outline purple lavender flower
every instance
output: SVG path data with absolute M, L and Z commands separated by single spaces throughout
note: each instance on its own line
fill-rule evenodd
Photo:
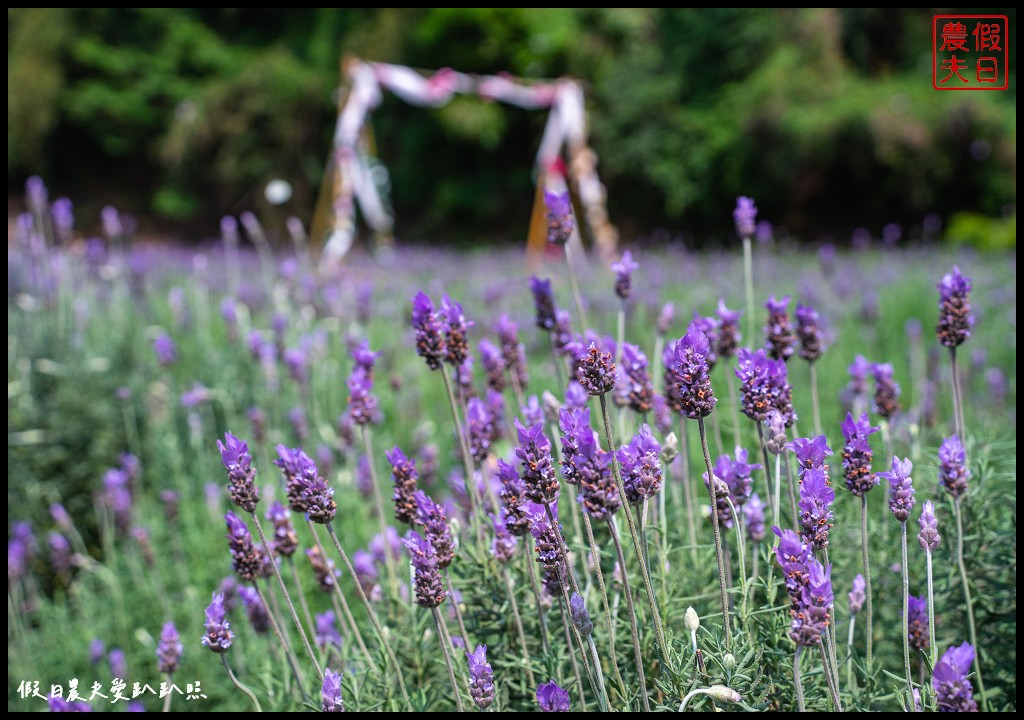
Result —
M 356 577 L 367 596 L 372 599 L 381 592 L 377 583 L 380 573 L 373 555 L 368 551 L 360 549 L 353 553 L 352 562 Z
M 351 353 L 355 366 L 363 369 L 372 380 L 376 361 L 382 353 L 371 351 L 368 340 L 363 340 L 357 344 L 351 349 Z
M 57 695 L 53 695 L 47 698 L 49 708 L 51 712 L 92 712 L 92 708 L 87 702 L 81 701 L 68 701 Z
M 561 356 L 565 356 L 568 352 L 568 347 L 573 340 L 572 325 L 571 315 L 568 310 L 558 309 L 555 313 L 555 325 L 551 332 L 551 339 L 555 353 Z
M 182 653 L 184 649 L 177 631 L 173 622 L 167 622 L 163 627 L 156 651 L 158 662 L 158 669 L 159 673 L 172 674 L 178 669 Z
M 628 299 L 632 293 L 632 286 L 631 281 L 633 272 L 637 270 L 639 266 L 633 259 L 631 253 L 627 250 L 622 255 L 620 260 L 611 264 L 611 269 L 616 275 L 615 291 L 617 296 L 622 300 Z
M 672 395 L 680 404 L 681 412 L 691 419 L 707 417 L 712 411 L 717 401 L 711 386 L 707 359 L 710 352 L 710 345 L 708 339 L 695 323 L 690 323 L 686 335 L 675 344 L 671 366 L 668 370 L 666 377 L 671 376 Z
M 247 615 L 254 632 L 259 635 L 265 635 L 271 628 L 271 619 L 267 607 L 263 602 L 259 594 L 253 587 L 245 586 L 239 586 L 238 592 Z
M 652 409 L 654 390 L 648 371 L 648 361 L 646 356 L 637 346 L 630 343 L 623 343 L 618 380 L 615 390 L 617 403 L 629 406 L 633 411 L 643 415 L 648 413 Z
M 73 522 L 65 507 L 59 503 L 54 503 L 49 506 L 50 514 L 54 521 L 61 529 L 66 531 L 71 529 L 73 526 Z
M 832 526 L 834 518 L 831 507 L 835 499 L 835 493 L 829 485 L 825 472 L 818 467 L 805 470 L 800 484 L 799 519 L 802 539 L 816 550 L 827 549 L 829 545 L 828 533 Z
M 347 411 L 353 422 L 358 425 L 366 425 L 375 421 L 379 413 L 378 401 L 372 392 L 373 388 L 373 382 L 372 375 L 368 373 L 364 367 L 357 366 L 348 377 L 347 384 L 349 390 L 348 405 Z
M 693 323 L 703 332 L 709 343 L 709 350 L 707 358 L 709 372 L 712 371 L 717 363 L 718 357 L 717 352 L 719 329 L 718 318 L 711 316 L 703 316 L 694 309 L 693 316 Z
M 255 483 L 256 471 L 252 464 L 252 457 L 246 443 L 227 431 L 225 435 L 225 442 L 217 441 L 217 446 L 221 455 L 222 462 L 228 472 L 229 488 L 229 496 L 232 502 L 247 512 L 253 513 L 260 499 L 258 487 Z
M 629 443 L 618 451 L 616 455 L 620 465 L 623 484 L 627 500 L 632 504 L 636 504 L 657 494 L 662 484 L 662 472 L 660 458 L 661 446 L 653 436 L 648 425 L 644 423 Z M 610 489 L 615 490 L 614 483 Z
M 322 712 L 345 712 L 341 691 L 341 674 L 333 672 L 330 668 L 325 668 L 322 689 Z
M 858 573 L 854 579 L 851 590 L 848 595 L 849 608 L 851 615 L 855 615 L 859 614 L 866 600 L 866 584 L 863 575 Z
M 175 344 L 171 337 L 165 333 L 161 333 L 153 340 L 153 347 L 158 361 L 162 366 L 167 367 L 175 363 L 177 359 L 177 353 Z
M 812 307 L 798 304 L 796 311 L 797 328 L 796 333 L 800 343 L 799 356 L 809 362 L 814 362 L 821 357 L 825 349 L 823 334 L 819 325 L 820 321 L 819 313 Z
M 41 214 L 46 211 L 48 203 L 48 191 L 42 178 L 34 175 L 29 177 L 26 181 L 25 185 L 26 197 L 26 202 L 31 211 L 37 214 Z
M 750 464 L 748 460 L 749 456 L 747 451 L 738 445 L 735 449 L 735 460 L 728 455 L 722 455 L 716 461 L 714 468 L 714 474 L 725 482 L 728 488 L 728 494 L 735 506 L 741 507 L 750 499 L 752 488 L 751 475 L 753 471 L 763 468 L 762 464 Z
M 850 379 L 844 391 L 844 402 L 851 407 L 860 399 L 865 398 L 867 393 L 867 378 L 871 370 L 873 364 L 864 358 L 864 356 L 857 354 L 852 364 L 848 366 L 848 370 Z
M 296 406 L 289 410 L 287 414 L 287 418 L 295 436 L 299 444 L 303 443 L 308 436 L 309 432 L 308 424 L 305 415 L 304 409 L 300 406 Z
M 445 337 L 446 353 L 445 360 L 454 367 L 459 367 L 468 356 L 469 352 L 467 335 L 469 328 L 474 324 L 466 320 L 461 304 L 453 300 L 446 293 L 442 298 L 440 314 L 443 318 Z
M 558 686 L 553 679 L 548 683 L 539 685 L 536 691 L 536 697 L 539 707 L 542 712 L 569 712 L 570 708 L 570 699 L 568 691 Z
M 491 665 L 487 662 L 485 645 L 478 645 L 473 653 L 466 652 L 470 680 L 469 685 L 470 693 L 475 705 L 481 710 L 485 710 L 494 702 L 495 690 Z
M 943 655 L 933 670 L 932 685 L 935 692 L 939 712 L 978 712 L 978 706 L 973 697 L 973 687 L 967 676 L 975 657 L 975 648 L 966 642 L 959 646 L 950 647 Z
M 419 535 L 416 531 L 410 530 L 402 542 L 408 550 L 414 572 L 414 580 L 415 600 L 418 605 L 425 608 L 433 608 L 438 606 L 444 601 L 446 594 L 439 572 L 435 550 L 431 543 Z
M 283 355 L 283 360 L 288 370 L 291 377 L 299 386 L 303 388 L 308 384 L 309 378 L 309 356 L 301 348 L 285 348 Z
M 878 484 L 878 478 L 871 470 L 873 455 L 868 439 L 872 433 L 876 432 L 880 429 L 871 425 L 867 413 L 862 414 L 859 420 L 855 421 L 851 413 L 847 413 L 846 419 L 840 424 L 845 440 L 845 444 L 842 454 L 844 475 L 848 489 L 856 496 L 861 497 Z
M 60 533 L 52 532 L 48 536 L 48 541 L 50 552 L 50 561 L 53 572 L 57 575 L 64 575 L 71 572 L 73 564 L 72 548 L 70 543 L 65 536 Z
M 254 544 L 249 530 L 244 522 L 230 510 L 225 516 L 228 532 L 227 537 L 233 561 L 233 569 L 242 580 L 250 581 L 261 576 L 264 561 Z
M 203 645 L 216 652 L 226 652 L 231 645 L 231 640 L 235 638 L 230 625 L 224 618 L 224 596 L 213 592 L 213 599 L 206 609 L 206 632 L 203 636 Z
M 583 638 L 589 637 L 593 630 L 593 623 L 586 606 L 584 599 L 577 592 L 573 592 L 570 598 L 569 607 L 570 617 L 573 625 Z
M 108 655 L 108 659 L 111 673 L 114 678 L 119 678 L 124 679 L 128 677 L 128 672 L 127 665 L 124 653 L 120 648 L 112 648 Z
M 601 350 L 595 343 L 591 343 L 586 352 L 578 363 L 575 375 L 577 380 L 590 396 L 600 396 L 614 389 L 616 377 L 616 368 L 612 354 Z
M 508 515 L 503 507 L 497 516 L 491 515 L 492 524 L 494 535 L 491 546 L 491 553 L 500 564 L 508 564 L 514 557 L 518 542 L 516 537 L 510 531 L 506 523 Z
M 412 302 L 412 324 L 415 331 L 417 354 L 424 358 L 429 368 L 433 370 L 440 368 L 447 355 L 444 337 L 442 336 L 443 325 L 429 297 L 421 291 L 417 293 Z
M 590 408 L 576 409 L 561 408 L 559 412 L 559 426 L 564 435 L 560 436 L 562 449 L 561 464 L 564 480 L 571 485 L 579 485 L 579 476 L 576 458 L 582 454 L 589 457 L 593 454 L 589 446 L 596 446 L 593 429 L 590 424 Z
M 742 508 L 744 515 L 748 538 L 755 544 L 763 541 L 766 535 L 765 525 L 764 504 L 760 499 L 758 493 L 753 493 L 748 501 Z
M 730 310 L 724 305 L 724 300 L 720 298 L 717 306 L 718 324 L 718 333 L 716 347 L 716 353 L 720 358 L 727 359 L 735 356 L 742 337 L 739 328 L 739 322 L 742 312 Z
M 105 474 L 103 480 L 104 489 L 102 495 L 102 502 L 113 516 L 115 528 L 120 536 L 126 535 L 132 524 L 132 513 L 133 505 L 131 492 L 129 488 L 130 479 L 128 474 L 123 469 L 111 468 Z
M 657 333 L 662 336 L 667 335 L 674 320 L 675 314 L 674 304 L 671 302 L 667 302 L 662 305 L 656 324 Z
M 494 434 L 493 419 L 486 403 L 478 398 L 473 397 L 468 401 L 466 412 L 466 435 L 469 441 L 470 453 L 477 463 L 483 463 L 489 454 L 492 440 Z
M 570 380 L 567 385 L 565 396 L 565 405 L 569 408 L 582 409 L 588 407 L 589 397 L 581 384 L 574 380 Z
M 910 646 L 913 650 L 926 651 L 929 647 L 930 639 L 927 606 L 926 598 L 909 595 L 908 600 L 908 638 Z
M 291 449 L 279 444 L 276 449 L 279 457 L 273 463 L 283 470 L 290 507 L 293 511 L 305 513 L 308 519 L 320 524 L 325 524 L 333 520 L 337 509 L 333 496 L 334 491 L 320 475 L 314 461 L 300 449 Z
M 527 506 L 527 515 L 530 521 L 530 530 L 535 542 L 536 561 L 542 565 L 546 570 L 553 570 L 561 574 L 565 563 L 560 527 L 557 520 L 557 509 L 552 506 L 552 516 L 556 519 L 552 523 L 543 506 L 536 503 Z
M 407 458 L 400 448 L 396 446 L 384 454 L 392 467 L 392 480 L 394 487 L 392 498 L 394 505 L 395 518 L 400 522 L 411 525 L 414 521 L 416 513 L 416 505 L 414 497 L 416 491 L 418 478 L 415 459 Z
M 512 465 L 499 458 L 497 462 L 498 476 L 502 486 L 500 496 L 504 506 L 504 525 L 513 536 L 524 536 L 529 530 L 529 523 L 522 508 L 526 498 L 526 486 Z
M 755 222 L 758 210 L 752 198 L 744 196 L 737 197 L 737 203 L 733 215 L 738 235 L 742 238 L 750 238 L 755 234 L 756 228 Z
M 795 531 L 789 529 L 783 530 L 773 526 L 772 531 L 780 538 L 780 542 L 774 549 L 777 561 L 783 572 L 783 577 L 787 592 L 794 603 L 798 601 L 802 590 L 808 583 L 808 563 L 812 556 L 812 550 Z
M 542 504 L 553 502 L 558 496 L 559 488 L 553 465 L 550 443 L 543 431 L 543 423 L 538 423 L 525 428 L 516 417 L 513 422 L 517 432 L 519 444 L 514 451 L 521 462 L 522 472 L 522 480 L 525 486 L 525 497 L 533 502 Z
M 417 507 L 416 522 L 424 527 L 424 533 L 426 540 L 434 547 L 436 564 L 439 569 L 446 569 L 454 559 L 455 547 L 454 541 L 444 508 L 436 503 L 420 489 L 414 496 Z
M 899 397 L 900 393 L 900 387 L 894 380 L 894 374 L 893 365 L 886 363 L 876 363 L 871 366 L 875 382 L 875 393 L 873 401 L 873 410 L 881 417 L 891 420 L 900 409 Z
M 891 489 L 889 496 L 889 505 L 891 511 L 898 522 L 905 523 L 909 517 L 915 503 L 911 474 L 913 466 L 909 458 L 905 458 L 901 461 L 894 456 L 891 472 L 881 472 L 878 476 L 889 480 Z
M 821 637 L 831 624 L 834 600 L 830 577 L 831 565 L 825 567 L 811 555 L 807 562 L 808 584 L 801 588 L 799 599 L 791 607 L 792 620 L 790 634 L 791 638 L 799 645 L 806 647 L 815 647 L 822 641 Z
M 544 409 L 536 395 L 531 395 L 526 400 L 526 404 L 520 408 L 520 410 L 526 425 L 534 425 L 540 423 L 544 423 L 546 419 L 544 413 Z
M 934 505 L 932 501 L 926 500 L 923 504 L 919 521 L 921 529 L 918 537 L 918 541 L 921 547 L 927 552 L 932 552 L 937 548 L 941 541 L 941 537 L 937 529 L 937 520 L 935 514 Z
M 936 331 L 940 344 L 953 349 L 962 344 L 969 338 L 974 319 L 972 315 L 969 298 L 972 287 L 971 279 L 962 275 L 958 267 L 954 266 L 952 273 L 945 274 L 937 286 L 940 294 L 939 303 L 939 315 Z
M 505 389 L 505 361 L 500 349 L 485 337 L 479 344 L 481 362 L 486 374 L 486 381 L 488 388 L 499 393 Z
M 271 548 L 276 556 L 289 557 L 294 554 L 298 546 L 298 537 L 285 507 L 279 502 L 275 501 L 269 507 L 265 517 L 273 525 L 273 533 L 270 540 Z
M 98 638 L 93 638 L 90 643 L 89 648 L 90 658 L 90 662 L 94 667 L 99 665 L 99 664 L 104 658 L 106 651 L 103 641 Z
M 959 437 L 954 435 L 943 441 L 939 449 L 938 455 L 940 463 L 939 474 L 939 482 L 954 499 L 958 500 L 968 490 L 968 480 L 971 474 L 966 465 L 966 455 L 964 446 Z
M 531 291 L 533 295 L 536 314 L 536 327 L 551 332 L 556 326 L 556 306 L 550 280 L 531 276 L 529 283 Z
M 564 246 L 572 236 L 575 227 L 570 197 L 568 191 L 562 192 L 554 192 L 544 189 L 544 200 L 546 207 L 546 218 L 548 230 L 547 239 L 549 244 Z
M 797 438 L 785 446 L 793 452 L 797 459 L 799 472 L 802 480 L 805 472 L 812 469 L 822 470 L 825 474 L 825 481 L 829 485 L 825 458 L 833 454 L 827 443 L 826 435 L 820 435 L 813 438 Z
M 325 558 L 318 547 L 314 547 L 306 550 L 305 552 L 309 560 L 315 577 L 321 590 L 326 593 L 330 593 L 333 589 L 337 582 L 340 572 L 330 558 Z
M 577 500 L 589 517 L 595 520 L 609 519 L 621 507 L 621 500 L 613 478 L 611 466 L 612 454 L 599 448 L 596 442 L 590 442 L 580 447 L 580 453 L 574 460 L 579 480 L 579 491 Z
M 762 348 L 754 352 L 742 347 L 738 352 L 738 363 L 734 373 L 741 383 L 742 401 L 742 410 L 750 419 L 761 423 L 767 419 L 769 411 L 774 407 L 770 379 L 770 370 L 772 363 Z
M 786 361 L 793 355 L 796 337 L 791 326 L 788 312 L 789 296 L 785 296 L 778 300 L 773 295 L 765 302 L 764 306 L 768 311 L 768 317 L 764 330 L 766 338 L 765 348 L 769 356 L 776 360 L 780 359 Z
M 673 430 L 674 423 L 674 419 L 672 411 L 667 402 L 664 396 L 655 394 L 652 399 L 652 408 L 655 426 L 658 432 L 664 436 Z
M 255 407 L 250 407 L 247 412 L 247 416 L 250 422 L 252 435 L 257 443 L 262 443 L 265 437 L 266 421 L 266 416 L 262 409 Z
M 519 390 L 525 392 L 528 380 L 526 365 L 525 347 L 518 340 L 518 325 L 506 315 L 501 315 L 495 325 L 495 330 L 500 343 L 505 366 L 514 385 L 518 385 Z
M 227 575 L 221 581 L 218 588 L 219 592 L 222 596 L 222 602 L 226 612 L 232 612 L 237 608 L 239 603 L 238 590 L 238 582 L 234 575 Z
M 340 648 L 342 644 L 342 638 L 337 628 L 336 617 L 333 611 L 329 610 L 323 613 L 315 615 L 315 641 L 318 647 L 323 648 L 333 647 Z

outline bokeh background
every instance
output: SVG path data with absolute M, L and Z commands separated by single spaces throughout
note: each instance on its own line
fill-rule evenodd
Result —
M 982 246 L 1015 247 L 1016 125 L 1015 10 L 972 10 L 1009 15 L 1010 87 L 1006 92 L 936 92 L 931 85 L 931 16 L 949 9 L 681 10 L 645 9 L 12 9 L 8 9 L 8 205 L 18 204 L 28 175 L 44 176 L 53 194 L 75 197 L 80 226 L 111 204 L 139 215 L 141 227 L 190 241 L 214 234 L 220 215 L 261 208 L 265 183 L 280 177 L 296 190 L 280 214 L 311 218 L 323 177 L 338 100 L 341 58 L 347 54 L 431 70 L 446 66 L 470 73 L 510 72 L 528 79 L 570 75 L 586 82 L 592 139 L 609 192 L 610 215 L 630 243 L 664 231 L 700 244 L 722 241 L 732 232 L 726 219 L 737 194 L 753 195 L 764 216 L 797 240 L 846 242 L 859 227 L 879 236 L 885 225 L 896 224 L 905 243 L 932 227 L 934 237 Z M 378 152 L 387 170 L 400 240 L 439 243 L 523 243 L 532 198 L 532 163 L 546 115 L 463 97 L 438 110 L 415 109 L 390 96 L 372 118 Z

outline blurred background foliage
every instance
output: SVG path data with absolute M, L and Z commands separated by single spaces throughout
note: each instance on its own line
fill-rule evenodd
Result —
M 865 227 L 876 235 L 887 222 L 913 228 L 930 212 L 942 216 L 949 240 L 989 246 L 1015 246 L 1016 95 L 1014 55 L 1007 92 L 937 92 L 930 86 L 932 9 L 710 9 L 212 9 L 9 8 L 8 159 L 9 197 L 17 197 L 28 174 L 44 175 L 53 193 L 75 197 L 80 225 L 87 227 L 102 205 L 114 204 L 140 212 L 151 226 L 179 234 L 210 233 L 220 215 L 261 207 L 263 186 L 274 177 L 289 180 L 296 192 L 281 212 L 309 220 L 322 182 L 337 107 L 340 59 L 346 54 L 433 70 L 444 66 L 475 73 L 510 72 L 528 79 L 572 75 L 587 84 L 592 140 L 609 193 L 610 212 L 627 241 L 660 228 L 684 229 L 699 238 L 726 239 L 735 196 L 753 195 L 764 216 L 802 240 L 829 234 L 843 242 L 852 228 Z M 375 138 L 389 181 L 399 236 L 406 240 L 523 242 L 532 198 L 532 163 L 546 115 L 463 98 L 437 111 L 412 108 L 389 96 L 372 118 Z M 994 11 L 1009 14 L 1010 44 L 1015 42 L 1015 10 Z

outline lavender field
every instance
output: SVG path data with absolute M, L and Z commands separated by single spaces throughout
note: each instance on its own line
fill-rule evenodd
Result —
M 32 186 L 9 239 L 8 292 L 8 708 L 20 711 L 789 711 L 1016 710 L 1016 252 L 988 254 L 911 239 L 895 245 L 867 235 L 840 249 L 757 240 L 753 202 L 741 197 L 735 216 L 721 219 L 732 246 L 697 253 L 676 242 L 625 243 L 611 262 L 564 249 L 574 221 L 567 201 L 548 198 L 549 253 L 530 268 L 521 250 L 396 247 L 373 255 L 357 250 L 337 269 L 322 272 L 300 221 L 265 229 L 253 214 L 224 218 L 217 241 L 191 247 L 135 242 L 117 210 L 104 210 L 102 238 L 78 234 L 71 201 L 49 199 L 41 182 Z M 267 235 L 291 240 L 272 249 Z

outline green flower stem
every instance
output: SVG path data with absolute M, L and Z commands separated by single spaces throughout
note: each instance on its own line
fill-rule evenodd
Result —
M 525 536 L 527 553 L 525 554 L 526 568 L 526 574 L 529 579 L 534 597 L 538 618 L 543 649 L 545 656 L 550 656 L 550 646 L 546 629 L 540 591 L 538 583 L 535 565 L 533 560 L 534 552 L 532 537 L 528 531 Z
M 363 604 L 365 609 L 378 636 L 379 641 L 387 656 L 393 670 L 408 711 L 412 711 L 413 707 L 407 691 L 402 669 L 386 636 L 376 613 L 357 578 L 355 571 L 347 555 L 342 547 L 332 524 L 327 522 L 326 528 L 337 550 L 356 589 L 358 596 Z
M 463 621 L 461 610 L 456 599 L 454 588 L 448 567 L 444 571 L 445 580 L 447 584 L 449 597 L 456 619 L 461 636 L 466 648 L 472 647 L 470 640 Z
M 769 508 L 773 518 L 773 525 L 778 525 L 778 512 L 776 502 L 773 498 L 772 489 L 772 479 L 770 470 L 771 466 L 767 449 L 765 442 L 762 423 L 755 421 L 762 455 L 763 463 L 766 479 L 766 494 L 768 498 Z
M 868 543 L 867 517 L 868 513 L 866 493 L 861 498 L 861 541 L 864 575 L 865 579 L 867 612 L 866 619 L 866 654 L 868 673 L 872 672 L 873 658 L 873 614 L 872 589 Z
M 938 646 L 935 629 L 934 592 L 932 558 L 932 552 L 926 549 L 927 577 L 928 607 L 929 631 L 929 638 L 931 667 L 934 668 L 938 660 L 937 652 Z
M 321 680 L 323 679 L 323 671 L 311 646 L 306 632 L 298 616 L 296 609 L 285 584 L 272 547 L 268 541 L 257 514 L 254 510 L 251 515 L 263 545 L 270 558 L 270 563 L 272 567 L 280 589 L 290 612 L 293 622 L 297 628 L 305 649 Z
M 817 373 L 817 366 L 813 361 L 809 363 L 812 405 L 815 433 L 816 436 L 823 434 L 822 429 L 819 399 Z
M 901 566 L 903 602 L 902 611 L 902 625 L 904 668 L 908 694 L 908 706 L 916 712 L 916 707 L 913 697 L 913 683 L 910 665 L 909 634 L 909 576 L 906 521 L 900 523 L 901 529 Z
M 644 712 L 650 712 L 650 707 L 643 664 L 643 657 L 640 645 L 636 614 L 633 602 L 633 598 L 628 579 L 628 574 L 625 570 L 626 566 L 621 544 L 615 527 L 609 516 L 608 524 L 612 539 L 616 549 L 619 564 L 622 569 L 623 589 L 627 604 L 627 612 L 629 616 L 636 668 L 638 676 L 640 695 Z M 628 515 L 630 511 L 627 505 L 624 509 Z
M 848 689 L 853 689 L 853 648 L 855 632 L 855 625 L 856 615 L 851 614 L 849 628 L 847 646 L 847 658 L 846 662 L 847 676 L 847 683 Z
M 431 608 L 437 631 L 439 643 L 441 646 L 458 712 L 463 712 L 465 711 L 459 690 L 451 658 L 451 646 L 445 626 L 443 617 L 440 612 L 438 606 Z
M 979 659 L 980 651 L 977 641 L 976 627 L 971 593 L 969 586 L 963 552 L 964 536 L 963 532 L 961 498 L 956 498 L 954 502 L 954 507 L 957 530 L 957 554 L 958 566 L 965 599 L 965 604 L 968 617 L 970 640 L 972 645 L 975 649 L 974 667 L 979 693 L 982 698 L 984 711 L 989 712 L 988 702 L 984 686 Z
M 571 623 L 566 608 L 568 601 L 564 599 L 558 602 L 570 660 L 573 671 L 575 681 L 578 688 L 581 705 L 581 709 L 586 713 L 587 707 L 583 682 L 576 656 L 576 649 L 573 644 L 571 628 Z M 592 690 L 599 698 L 600 695 L 592 684 Z M 565 594 L 565 589 L 563 586 L 562 591 L 563 597 Z M 591 680 L 588 673 L 588 680 Z
M 582 329 L 589 327 L 579 288 L 578 280 L 576 270 L 569 247 L 570 243 L 567 242 L 563 247 L 567 265 L 569 271 L 568 275 L 576 309 L 579 323 Z
M 253 579 L 252 584 L 267 611 L 268 616 L 270 620 L 271 627 L 288 661 L 295 679 L 298 687 L 304 699 L 308 699 L 308 695 L 305 689 L 298 663 L 289 643 L 283 633 L 275 614 L 271 610 L 271 606 L 263 590 L 257 580 Z
M 725 644 L 728 650 L 731 646 L 731 635 L 729 609 L 728 605 L 722 542 L 717 507 L 717 497 L 713 480 L 714 476 L 707 443 L 705 426 L 703 417 L 698 417 L 698 428 L 709 481 L 707 485 L 711 503 L 711 514 L 720 586 L 720 591 L 725 633 Z
M 315 635 L 315 627 L 305 594 L 303 590 L 298 572 L 294 562 L 294 556 L 290 556 L 285 559 L 289 566 L 296 593 L 298 597 L 308 632 Z M 339 617 L 338 622 L 343 623 L 343 618 Z
M 358 646 L 369 664 L 376 665 L 364 641 L 358 625 L 355 620 L 345 597 L 338 583 L 333 583 L 335 603 L 340 603 L 340 607 L 350 632 L 354 636 Z M 307 520 L 308 525 L 313 536 L 315 544 L 322 557 L 327 558 L 326 552 L 317 532 L 315 524 Z M 354 581 L 358 583 L 358 579 L 353 576 Z
M 173 692 L 169 691 L 165 697 L 164 702 L 162 708 L 162 712 L 166 713 L 170 712 L 171 705 L 173 697 Z M 172 677 L 170 673 L 165 673 L 165 677 L 168 687 L 170 687 L 172 683 Z
M 225 654 L 221 653 L 221 657 L 223 665 L 232 683 L 250 699 L 254 706 L 256 712 L 263 712 L 258 700 L 252 691 L 245 685 L 239 681 L 230 668 L 227 662 Z
M 803 647 L 798 645 L 794 654 L 793 667 L 793 676 L 798 712 L 805 712 L 805 706 L 803 689 L 800 671 L 800 659 Z
M 524 630 L 510 574 L 507 567 L 502 565 L 501 570 L 505 584 L 521 649 L 523 665 L 526 674 L 528 686 L 533 687 L 536 685 L 530 662 L 530 658 Z
M 640 543 L 640 539 L 631 513 L 625 512 L 628 523 L 636 557 L 639 564 L 651 613 L 651 618 L 654 624 L 657 642 L 657 649 L 660 659 L 665 662 L 668 656 L 662 625 L 649 574 L 643 560 L 643 553 Z M 622 505 L 628 508 L 628 500 L 625 494 L 620 467 L 617 458 L 613 451 L 612 458 L 613 474 Z M 614 447 L 607 409 L 606 394 L 599 395 L 606 441 L 610 452 Z M 627 572 L 623 565 L 622 570 L 623 577 Z
M 378 519 L 382 538 L 387 538 L 386 532 L 388 525 L 384 510 L 383 499 L 378 481 L 372 443 L 371 431 L 368 425 L 362 424 L 361 430 L 368 469 L 369 469 L 375 509 Z M 395 560 L 390 552 L 385 552 L 385 566 L 392 597 L 397 598 L 399 594 L 398 587 L 397 572 L 395 566 Z
M 830 695 L 836 712 L 843 712 L 838 689 L 827 659 L 827 653 L 823 643 L 819 641 L 818 645 L 821 656 L 822 665 Z
M 681 483 L 683 487 L 688 535 L 691 556 L 696 562 L 697 558 L 697 541 L 694 511 L 693 491 L 689 471 L 689 446 L 687 428 L 680 414 L 678 421 L 682 476 Z
M 465 470 L 465 484 L 470 504 L 469 512 L 470 522 L 479 541 L 482 545 L 484 541 L 483 531 L 480 522 L 480 514 L 481 502 L 476 485 L 474 464 L 464 432 L 450 377 L 446 368 L 440 367 L 441 372 L 455 428 L 455 432 L 460 448 Z
M 746 235 L 743 239 L 744 279 L 746 296 L 747 312 L 747 337 L 753 341 L 755 331 L 754 320 L 754 295 L 752 253 L 751 238 Z
M 608 597 L 601 566 L 601 556 L 597 546 L 589 516 L 583 512 L 584 523 L 594 563 L 603 610 L 609 630 L 609 660 L 612 666 L 622 701 L 627 701 L 625 691 L 626 687 L 619 670 L 615 649 L 616 639 L 615 625 L 608 601 Z

